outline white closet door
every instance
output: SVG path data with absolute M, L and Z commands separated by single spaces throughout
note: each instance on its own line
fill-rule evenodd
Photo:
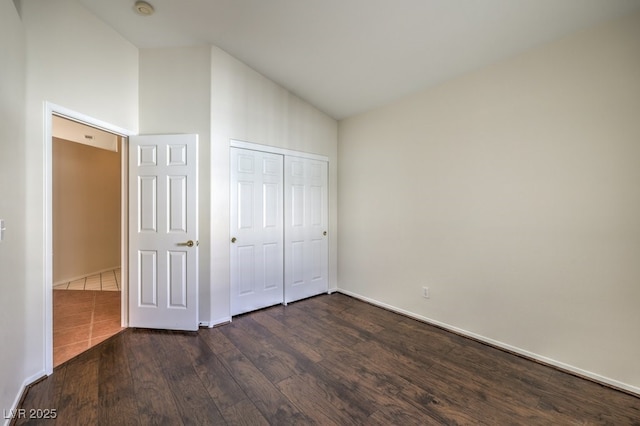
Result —
M 285 156 L 285 252 L 284 256 L 285 268 L 284 278 L 285 282 L 285 304 L 328 291 L 328 228 L 327 163 L 323 161 Z
M 231 314 L 236 315 L 283 302 L 283 156 L 275 154 L 236 148 L 231 148 L 231 240 L 230 247 L 231 269 Z

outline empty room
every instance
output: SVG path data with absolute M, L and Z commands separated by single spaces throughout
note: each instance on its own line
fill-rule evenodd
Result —
M 4 424 L 634 424 L 640 423 L 640 309 L 640 0 L 530 0 L 270 1 L 0 0 L 0 341 L 0 400 Z M 89 156 L 82 177 L 60 160 L 56 122 L 62 119 L 109 134 L 117 141 L 108 175 Z M 87 303 L 68 307 L 68 317 L 87 316 L 80 352 L 59 357 L 53 349 L 74 344 L 53 328 L 62 320 L 54 308 L 62 293 Z M 83 259 L 101 257 L 99 242 L 75 238 L 85 226 L 109 239 L 111 258 L 78 271 Z M 101 292 L 110 298 L 109 334 L 99 327 L 105 320 L 95 309 Z M 60 210 L 59 196 L 94 209 L 79 222 L 79 210 Z M 65 148 L 84 149 L 94 136 L 87 131 Z M 96 188 L 111 188 L 81 195 L 90 174 Z

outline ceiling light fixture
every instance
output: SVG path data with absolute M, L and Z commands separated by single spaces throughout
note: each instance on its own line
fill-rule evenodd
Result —
M 149 16 L 153 14 L 154 10 L 153 6 L 145 1 L 140 0 L 136 2 L 134 6 L 134 10 L 138 15 L 145 16 Z

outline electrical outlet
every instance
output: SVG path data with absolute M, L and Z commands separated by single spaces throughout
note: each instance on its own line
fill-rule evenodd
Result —
M 429 288 L 427 287 L 423 287 L 422 290 L 422 295 L 423 297 L 428 299 L 430 296 L 429 292 Z

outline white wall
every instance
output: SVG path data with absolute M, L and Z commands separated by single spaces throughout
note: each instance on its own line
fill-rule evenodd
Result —
M 25 165 L 26 161 L 25 140 L 25 107 L 26 97 L 25 74 L 26 69 L 25 60 L 26 49 L 24 31 L 12 0 L 0 0 L 0 55 L 2 62 L 0 69 L 0 218 L 5 220 L 6 229 L 4 240 L 0 242 L 0 325 L 0 341 L 2 345 L 0 352 L 0 409 L 7 410 L 15 407 L 16 398 L 25 382 L 28 368 L 25 357 L 28 328 L 24 307 L 26 302 L 27 271 L 25 238 L 27 226 L 24 213 L 26 209 L 25 190 Z
M 45 156 L 44 125 L 44 102 L 48 101 L 133 132 L 137 131 L 138 111 L 138 50 L 74 0 L 30 0 L 21 2 L 22 16 L 27 36 L 27 106 L 26 159 L 25 170 L 27 175 L 25 219 L 29 225 L 24 237 L 27 242 L 26 303 L 22 308 L 29 319 L 25 354 L 26 376 L 44 371 L 45 353 L 44 333 L 45 291 L 45 189 L 44 162 Z
M 211 52 L 209 47 L 194 47 L 190 48 L 150 49 L 140 49 L 140 120 L 139 124 L 140 134 L 179 133 L 194 133 L 199 135 L 199 303 L 200 321 L 208 322 L 210 310 L 210 219 L 210 124 L 210 82 Z
M 218 48 L 214 46 L 211 51 L 211 121 L 212 137 L 211 160 L 211 254 L 211 322 L 216 323 L 227 321 L 230 315 L 229 228 L 230 201 L 229 196 L 229 140 L 233 139 L 328 156 L 330 161 L 329 182 L 330 225 L 329 230 L 330 239 L 329 248 L 330 288 L 337 286 L 337 124 L 334 120 Z
M 339 233 L 339 285 L 342 289 L 566 365 L 640 393 L 640 341 L 637 337 L 640 323 L 640 190 L 640 14 L 571 36 L 378 109 L 343 121 L 339 124 Z M 431 299 L 421 298 L 421 287 L 430 286 Z

